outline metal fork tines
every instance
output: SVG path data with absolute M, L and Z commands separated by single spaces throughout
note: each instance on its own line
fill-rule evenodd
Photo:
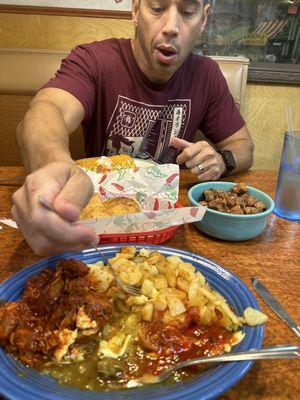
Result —
M 119 287 L 120 287 L 126 292 L 132 295 L 137 296 L 138 296 L 142 295 L 141 290 L 137 285 L 132 284 L 128 284 L 121 280 L 112 266 L 109 260 L 104 254 L 101 250 L 102 249 L 95 247 L 97 246 L 92 245 L 93 248 L 98 252 L 101 257 L 101 258 L 105 265 L 107 265 L 110 269 Z
M 113 268 L 108 259 L 101 250 L 101 249 L 93 245 L 91 245 L 97 252 L 101 257 L 101 258 L 105 265 L 106 265 L 110 268 L 118 286 L 126 292 L 130 294 L 135 296 L 139 296 L 142 294 L 140 289 L 138 286 L 124 282 L 120 279 L 116 272 Z M 40 204 L 49 210 L 54 212 L 59 215 L 55 209 L 52 206 L 43 196 L 39 196 L 39 200 Z

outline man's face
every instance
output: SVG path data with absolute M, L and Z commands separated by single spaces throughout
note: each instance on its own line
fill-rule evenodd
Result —
M 158 83 L 166 82 L 182 64 L 193 48 L 196 39 L 199 33 L 203 31 L 206 23 L 207 15 L 209 6 L 205 6 L 203 11 L 203 0 L 133 0 L 133 18 L 136 28 L 136 36 L 132 43 L 133 51 L 138 64 L 145 75 L 152 81 Z

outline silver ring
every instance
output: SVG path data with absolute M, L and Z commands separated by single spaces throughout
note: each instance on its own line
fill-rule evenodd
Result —
M 204 167 L 203 163 L 199 163 L 198 167 L 199 171 L 199 174 L 202 174 L 204 171 Z

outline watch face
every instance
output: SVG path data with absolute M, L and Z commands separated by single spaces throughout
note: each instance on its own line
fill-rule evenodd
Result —
M 236 167 L 236 165 L 232 152 L 228 150 L 223 150 L 225 151 L 220 151 L 218 152 L 222 155 L 226 168 L 226 172 L 229 172 L 235 169 Z

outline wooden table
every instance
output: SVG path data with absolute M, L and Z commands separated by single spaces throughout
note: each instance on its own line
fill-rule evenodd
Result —
M 191 225 L 187 225 L 180 228 L 172 239 L 165 243 L 168 246 L 193 252 L 215 261 L 236 274 L 251 288 L 250 278 L 254 276 L 260 278 L 286 308 L 294 319 L 299 323 L 300 271 L 300 223 L 282 219 L 272 214 L 269 219 L 268 225 L 261 236 L 245 242 L 227 242 L 208 237 L 200 233 Z M 300 364 L 298 360 L 257 361 L 245 377 L 219 399 L 253 400 L 288 399 L 295 400 L 299 398 L 300 388 Z M 5 226 L 0 233 L 0 283 L 26 266 L 40 259 L 32 251 L 23 239 L 20 231 Z M 289 329 L 255 294 L 263 310 L 269 317 L 265 331 L 264 346 L 280 344 L 300 344 L 299 341 Z M 277 176 L 275 172 L 269 171 L 249 171 L 229 178 L 227 180 L 246 183 L 264 191 L 274 198 L 274 194 Z M 11 196 L 18 186 L 12 182 L 10 186 L 0 185 L 0 216 L 9 217 L 11 204 Z M 187 191 L 197 180 L 187 171 L 182 171 L 181 175 L 180 196 L 180 202 L 184 205 L 188 205 Z M 0 167 L 0 178 L 24 175 L 22 167 Z

